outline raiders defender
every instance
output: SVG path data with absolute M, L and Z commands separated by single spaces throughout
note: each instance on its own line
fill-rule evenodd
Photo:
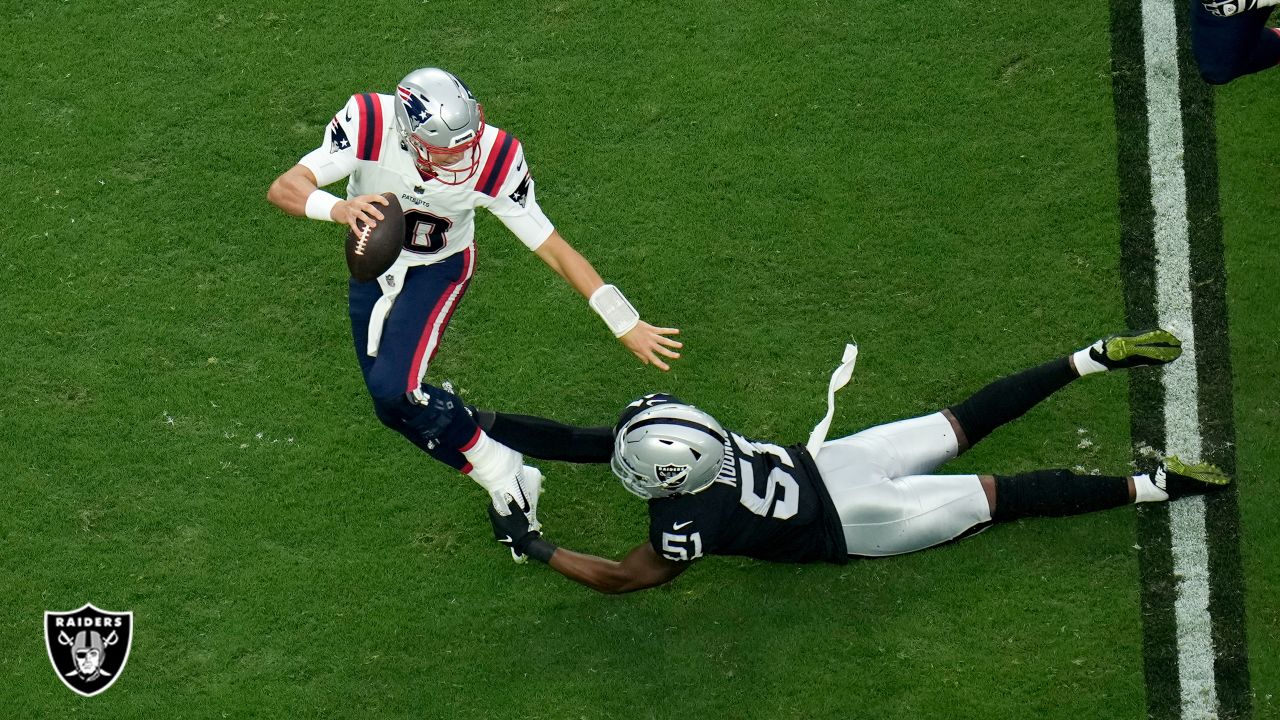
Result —
M 411 71 L 399 84 L 394 95 L 366 93 L 353 96 L 327 126 L 322 144 L 273 182 L 267 199 L 288 214 L 344 224 L 358 231 L 357 222 L 376 224 L 388 202 L 379 193 L 394 190 L 404 208 L 406 231 L 403 250 L 392 269 L 375 281 L 349 283 L 349 309 L 356 352 L 378 418 L 435 458 L 472 477 L 490 492 L 501 512 L 506 512 L 505 495 L 531 498 L 525 509 L 536 527 L 536 500 L 542 479 L 535 469 L 523 469 L 520 455 L 493 442 L 477 426 L 454 394 L 423 383 L 428 366 L 475 269 L 474 221 L 476 208 L 483 207 L 499 218 L 514 235 L 582 295 L 624 345 L 643 362 L 668 370 L 664 358 L 678 358 L 675 328 L 657 328 L 645 322 L 616 287 L 605 284 L 592 265 L 562 238 L 537 204 L 533 180 L 520 142 L 506 131 L 486 124 L 482 107 L 459 78 L 438 68 Z M 348 178 L 345 200 L 318 188 Z
M 1151 473 L 1128 476 L 1091 476 L 1050 469 L 1016 475 L 932 475 L 935 469 L 1079 377 L 1108 370 L 1169 363 L 1181 355 L 1181 342 L 1169 332 L 1157 330 L 1109 337 L 1075 353 L 994 382 L 965 401 L 934 414 L 878 426 L 822 444 L 815 458 L 801 445 L 783 446 L 751 440 L 724 428 L 708 414 L 667 395 L 650 395 L 628 406 L 614 428 L 576 428 L 532 417 L 475 411 L 494 438 L 535 457 L 581 462 L 608 462 L 629 491 L 649 501 L 650 537 L 619 562 L 558 548 L 543 538 L 513 503 L 505 516 L 488 509 L 496 538 L 514 551 L 539 559 L 567 577 L 607 594 L 639 590 L 669 582 L 700 557 L 713 554 L 736 555 L 781 562 L 846 562 L 849 557 L 881 557 L 925 549 L 972 534 L 996 522 L 1032 516 L 1061 516 L 1095 511 L 1136 502 L 1162 501 L 1219 487 L 1230 480 L 1211 464 L 1188 465 L 1170 456 Z

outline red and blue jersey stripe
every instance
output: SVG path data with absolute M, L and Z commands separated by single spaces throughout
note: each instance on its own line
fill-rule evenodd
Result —
M 520 149 L 520 143 L 515 137 L 499 129 L 493 144 L 490 149 L 484 166 L 476 183 L 476 190 L 491 197 L 495 197 L 502 186 Z
M 380 156 L 380 151 L 383 139 L 383 112 L 381 100 L 376 93 L 363 93 L 356 96 L 358 106 L 360 114 L 360 126 L 358 130 L 356 147 L 357 159 L 362 160 L 377 161 Z

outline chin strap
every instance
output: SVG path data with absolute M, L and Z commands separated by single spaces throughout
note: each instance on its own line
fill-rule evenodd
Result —
M 829 383 L 827 395 L 827 412 L 823 419 L 815 426 L 806 444 L 806 448 L 811 456 L 816 457 L 825 440 L 834 416 L 835 408 L 835 394 L 850 381 L 857 357 L 858 349 L 856 344 L 847 344 L 844 350 L 841 363 L 832 374 Z

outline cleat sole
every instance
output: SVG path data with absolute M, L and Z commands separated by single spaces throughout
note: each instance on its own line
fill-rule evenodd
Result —
M 1188 465 L 1176 457 L 1170 457 L 1165 460 L 1166 467 L 1170 472 L 1190 478 L 1209 485 L 1222 486 L 1230 484 L 1231 478 L 1223 471 L 1214 465 L 1207 463 Z
M 1104 352 L 1108 359 L 1117 362 L 1136 357 L 1144 358 L 1163 363 L 1168 363 L 1178 358 L 1182 353 L 1181 341 L 1171 333 L 1164 330 L 1153 330 L 1131 336 L 1122 336 L 1109 339 L 1104 343 Z

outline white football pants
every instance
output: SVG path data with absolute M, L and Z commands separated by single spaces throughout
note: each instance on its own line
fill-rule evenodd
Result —
M 849 556 L 885 556 L 911 552 L 950 541 L 992 520 L 987 501 L 978 475 L 927 475 L 958 454 L 958 441 L 949 420 L 941 412 L 878 426 L 823 444 L 815 461 L 842 522 Z

